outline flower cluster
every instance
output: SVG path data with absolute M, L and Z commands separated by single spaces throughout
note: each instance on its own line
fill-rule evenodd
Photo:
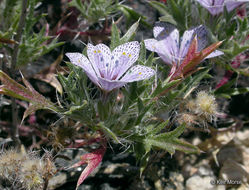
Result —
M 139 56 L 140 46 L 137 41 L 133 41 L 121 45 L 117 47 L 112 51 L 105 44 L 99 44 L 95 46 L 89 43 L 87 46 L 87 52 L 88 58 L 80 53 L 66 53 L 66 55 L 74 65 L 80 66 L 91 80 L 95 84 L 100 87 L 103 91 L 108 92 L 121 87 L 130 82 L 138 81 L 151 78 L 155 74 L 155 70 L 145 66 L 139 65 L 131 67 L 137 60 Z M 190 30 L 185 31 L 181 40 L 179 37 L 179 32 L 173 24 L 159 22 L 154 27 L 153 31 L 155 39 L 149 39 L 145 40 L 145 45 L 148 50 L 155 52 L 161 57 L 164 62 L 174 66 L 172 72 L 176 72 L 176 68 L 185 62 L 184 67 L 191 62 L 193 58 L 196 58 L 198 63 L 205 59 L 215 57 L 223 54 L 224 53 L 215 49 L 220 45 L 217 45 L 207 50 L 203 50 L 208 43 L 207 35 L 207 31 L 204 26 L 199 26 Z M 196 43 L 194 48 L 194 52 L 190 52 L 195 55 L 190 60 L 188 55 L 191 49 L 191 45 L 196 37 L 197 38 Z
M 233 10 L 237 7 L 244 3 L 245 2 L 249 2 L 248 0 L 197 0 L 201 5 L 202 6 L 208 10 L 212 15 L 217 15 L 223 12 L 224 8 L 225 6 L 228 12 L 229 12 Z

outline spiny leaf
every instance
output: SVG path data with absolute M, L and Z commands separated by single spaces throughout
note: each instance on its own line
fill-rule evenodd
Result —
M 182 151 L 186 153 L 198 153 L 199 151 L 199 149 L 197 147 L 186 142 L 178 139 L 178 138 L 183 132 L 186 126 L 182 125 L 170 132 L 161 134 L 154 136 L 148 136 L 144 141 L 145 144 L 148 144 L 154 147 L 160 148 L 165 150 L 169 152 L 170 154 L 174 154 L 176 149 L 177 150 Z
M 119 31 L 116 24 L 114 22 L 112 23 L 111 34 L 111 42 L 110 49 L 112 50 L 119 45 L 120 45 L 120 36 Z
M 169 15 L 168 11 L 167 10 L 166 5 L 157 1 L 149 1 L 148 3 L 154 8 L 158 10 L 162 15 Z
M 176 19 L 179 24 L 180 22 L 182 26 L 185 26 L 184 20 L 185 22 L 184 15 L 184 10 L 185 9 L 181 10 L 175 1 L 176 0 L 169 0 L 168 2 L 170 6 L 170 7 L 172 10 L 173 17 L 175 18 L 175 21 Z
M 101 122 L 101 123 L 98 124 L 98 126 L 107 136 L 112 138 L 115 142 L 121 144 L 121 143 L 115 133 L 109 129 L 109 128 L 104 125 L 105 124 Z
M 154 128 L 150 133 L 151 134 L 155 135 L 165 128 L 168 124 L 169 122 L 169 120 L 167 120 L 163 122 Z
M 141 20 L 140 22 L 144 25 L 150 28 L 152 28 L 152 27 L 149 23 L 145 21 L 146 19 L 147 18 L 143 15 L 137 12 L 130 7 L 122 4 L 119 4 L 117 8 L 124 13 L 127 18 L 127 23 L 128 23 L 133 20 L 137 20 L 140 19 L 138 20 L 142 19 Z
M 23 122 L 25 118 L 34 113 L 36 110 L 43 109 L 43 107 L 39 105 L 33 104 L 35 105 L 29 105 L 29 107 L 25 110 L 21 123 Z
M 183 133 L 185 129 L 185 125 L 180 125 L 182 126 L 179 126 L 174 130 L 170 132 L 159 134 L 155 136 L 154 137 L 158 139 L 162 138 L 163 139 L 170 139 L 177 138 Z
M 159 83 L 157 87 L 153 93 L 152 93 L 151 97 L 153 98 L 169 89 L 173 87 L 179 83 L 180 83 L 182 79 L 176 79 L 178 80 L 166 81 L 162 84 Z
M 140 49 L 140 53 L 138 61 L 141 61 L 143 65 L 146 61 L 146 49 L 144 41 L 143 40 L 140 44 L 141 48 Z
M 126 33 L 120 40 L 120 44 L 121 44 L 131 41 L 134 37 L 136 32 L 139 25 L 140 18 L 137 22 L 132 25 Z
M 0 70 L 0 81 L 4 84 L 0 86 L 0 93 L 3 94 L 16 98 L 30 102 L 32 104 L 25 113 L 23 117 L 24 120 L 28 115 L 38 109 L 49 109 L 54 111 L 57 112 L 59 111 L 57 107 L 43 96 L 36 91 L 24 77 L 23 81 L 26 86 L 26 87 L 23 86 L 18 83 L 9 77 L 7 74 Z

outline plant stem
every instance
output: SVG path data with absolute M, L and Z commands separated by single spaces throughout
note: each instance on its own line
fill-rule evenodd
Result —
M 16 78 L 15 74 L 17 61 L 18 55 L 19 47 L 21 40 L 22 35 L 24 26 L 25 25 L 25 21 L 27 10 L 26 12 L 28 1 L 29 0 L 23 0 L 22 3 L 22 9 L 18 27 L 16 36 L 14 36 L 14 40 L 17 42 L 14 46 L 11 61 L 10 76 L 14 79 Z M 20 148 L 21 143 L 19 138 L 18 127 L 18 112 L 17 108 L 16 101 L 15 99 L 11 97 L 12 105 L 12 122 L 11 135 L 14 142 L 18 149 L 19 148 Z
M 47 190 L 49 181 L 46 177 L 44 184 L 43 189 L 43 190 Z
M 22 3 L 22 10 L 20 18 L 18 27 L 16 37 L 15 35 L 14 39 L 17 43 L 16 42 L 14 46 L 13 53 L 11 63 L 11 71 L 13 75 L 14 73 L 16 68 L 18 53 L 20 43 L 23 31 L 23 28 L 25 24 L 25 20 L 27 11 L 26 12 L 27 4 L 27 0 L 23 0 Z

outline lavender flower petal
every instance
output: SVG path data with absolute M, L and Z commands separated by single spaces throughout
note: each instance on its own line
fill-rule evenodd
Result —
M 155 52 L 159 55 L 164 62 L 168 64 L 172 64 L 172 63 L 174 60 L 172 56 L 169 51 L 170 47 L 168 46 L 167 41 L 158 41 L 154 39 L 148 39 L 144 41 L 146 49 L 151 50 L 149 51 Z
M 190 30 L 185 31 L 181 40 L 180 47 L 179 44 L 179 32 L 172 24 L 164 23 L 157 23 L 153 30 L 154 35 L 156 39 L 148 39 L 144 41 L 145 43 L 145 47 L 149 50 L 157 53 L 166 64 L 179 64 L 183 61 L 186 56 L 190 46 L 195 36 L 197 37 L 197 52 L 201 51 L 207 46 L 208 42 L 208 33 L 205 27 L 201 25 L 197 27 Z M 208 58 L 209 58 L 223 54 L 219 51 L 207 57 Z M 208 1 L 204 2 L 206 3 L 210 2 Z M 169 29 L 166 28 L 168 27 Z
M 151 78 L 151 77 L 155 75 L 155 70 L 152 69 L 148 67 L 140 65 L 135 65 L 137 66 L 134 66 L 128 70 L 126 74 L 124 76 L 120 81 L 125 82 L 131 82 L 138 81 Z
M 155 46 L 157 42 L 158 44 L 158 41 L 154 39 L 148 39 L 144 40 L 144 41 L 146 49 L 148 49 L 148 50 L 153 52 L 157 52 L 156 50 L 156 46 Z
M 140 48 L 139 42 L 133 41 L 135 42 L 129 42 L 119 46 L 118 46 L 112 53 L 107 45 L 101 44 L 94 46 L 92 44 L 88 44 L 87 48 L 87 52 L 89 60 L 83 55 L 79 53 L 66 53 L 72 63 L 83 68 L 89 78 L 97 85 L 103 90 L 108 92 L 114 89 L 119 88 L 125 85 L 126 83 L 145 79 L 149 78 L 154 75 L 155 71 L 154 70 L 144 66 L 136 66 L 131 68 L 129 73 L 131 74 L 126 73 L 133 63 L 138 59 Z M 124 75 L 121 81 L 120 79 Z
M 100 87 L 101 89 L 108 92 L 113 90 L 114 89 L 119 88 L 125 85 L 128 82 L 125 82 L 117 80 L 111 80 L 99 77 L 98 80 L 99 78 Z
M 212 15 L 216 15 L 222 13 L 223 11 L 224 4 L 224 0 L 197 0 L 201 5 L 209 11 Z
M 181 58 L 181 59 L 185 57 L 188 51 L 190 45 L 194 37 L 195 29 L 191 29 L 193 30 L 188 30 L 184 32 L 181 42 L 179 54 L 179 58 Z
M 93 46 L 93 45 L 89 43 L 87 46 L 87 54 L 90 61 L 94 69 L 97 74 L 97 76 L 107 77 L 108 70 L 108 66 L 110 63 L 111 52 L 108 46 L 107 46 L 103 44 L 98 44 L 97 46 Z
M 80 53 L 66 53 L 66 55 L 70 60 L 70 62 L 77 66 L 81 67 L 85 72 L 92 82 L 93 82 L 97 85 L 99 86 L 98 79 L 96 74 L 93 68 L 92 67 L 91 63 L 89 61 L 85 56 Z
M 249 0 L 197 0 L 201 5 L 202 6 L 208 10 L 212 15 L 217 15 L 223 12 L 224 8 L 225 5 L 228 11 L 229 12 L 233 10 L 237 7 L 246 2 L 249 2 Z
M 145 44 L 146 48 L 155 52 L 163 59 L 166 63 L 171 64 L 177 60 L 178 60 L 179 48 L 179 32 L 175 27 L 175 26 L 169 23 L 164 23 L 158 22 L 160 23 L 156 23 L 155 27 L 153 28 L 153 32 L 156 39 L 156 41 L 150 40 L 145 40 Z
M 195 31 L 194 35 L 197 35 L 198 49 L 198 51 L 200 51 L 204 49 L 208 44 L 208 39 L 207 35 L 208 33 L 205 27 L 201 25 L 202 26 L 197 27 L 194 29 Z
M 244 3 L 242 2 L 249 2 L 248 0 L 243 0 L 245 1 L 242 0 L 240 1 L 228 1 L 224 4 L 226 4 L 226 7 L 228 11 L 229 12 L 233 10 L 242 4 Z
M 184 58 L 186 55 L 188 51 L 190 45 L 196 34 L 197 38 L 198 46 L 198 49 L 196 50 L 200 51 L 205 48 L 208 43 L 207 32 L 206 28 L 203 26 L 201 25 L 191 30 L 188 30 L 184 32 L 181 43 L 179 56 L 180 58 Z
M 154 27 L 153 30 L 153 34 L 157 41 L 158 40 L 162 40 L 168 37 L 172 32 L 176 30 L 176 35 L 178 35 L 177 39 L 178 38 L 179 40 L 179 33 L 175 26 L 173 24 L 161 22 L 157 22 Z
M 129 42 L 121 45 L 115 48 L 112 53 L 111 61 L 111 65 L 109 74 L 109 78 L 113 80 L 117 80 L 118 79 L 130 68 L 132 64 L 136 62 L 139 56 L 140 46 L 139 42 L 135 41 L 131 42 Z

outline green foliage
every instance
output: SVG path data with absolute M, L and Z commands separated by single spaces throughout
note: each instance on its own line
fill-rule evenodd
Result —
M 67 77 L 59 74 L 58 77 L 64 89 L 65 93 L 64 101 L 63 102 L 65 105 L 64 110 L 67 110 L 61 114 L 65 115 L 76 120 L 81 121 L 87 124 L 92 125 L 95 123 L 93 122 L 96 117 L 94 106 L 94 103 L 91 101 L 90 90 L 92 90 L 90 86 L 87 84 L 88 82 L 87 76 L 85 75 L 81 69 L 77 68 L 71 64 L 69 63 L 68 62 L 69 69 L 70 67 L 70 72 Z
M 57 38 L 52 39 L 52 37 L 46 35 L 46 26 L 43 26 L 39 32 L 37 33 L 34 32 L 34 27 L 39 21 L 44 20 L 46 14 L 40 15 L 36 15 L 35 10 L 34 11 L 36 4 L 40 1 L 36 0 L 34 1 L 28 1 L 27 15 L 26 15 L 22 38 L 19 44 L 19 49 L 17 61 L 17 67 L 22 67 L 35 60 L 41 56 L 49 52 L 55 48 L 63 44 L 63 42 L 57 43 Z M 0 38 L 2 39 L 13 40 L 16 34 L 20 16 L 21 12 L 21 1 L 5 1 L 7 0 L 1 2 L 2 11 L 0 11 L 1 16 L 0 21 Z M 0 42 L 0 47 L 4 47 L 8 52 L 9 56 L 13 54 L 13 48 L 7 44 L 1 44 Z
M 174 154 L 176 149 L 184 152 L 187 153 L 198 153 L 199 151 L 199 149 L 193 145 L 178 139 L 178 137 L 184 132 L 185 126 L 183 125 L 180 126 L 179 126 L 174 130 L 170 132 L 165 133 L 161 133 L 157 135 L 153 132 L 147 136 L 144 140 L 144 143 L 146 147 L 155 147 L 166 150 L 167 151 L 171 154 Z
M 0 86 L 0 93 L 32 103 L 24 114 L 24 118 L 38 109 L 49 109 L 63 116 L 80 122 L 94 132 L 103 133 L 106 139 L 130 148 L 134 152 L 143 172 L 148 162 L 151 151 L 161 149 L 173 154 L 177 151 L 188 153 L 199 153 L 200 149 L 181 139 L 186 127 L 184 122 L 180 123 L 177 119 L 171 116 L 173 111 L 178 109 L 192 91 L 199 86 L 203 79 L 211 79 L 210 71 L 213 64 L 206 64 L 202 67 L 197 67 L 196 62 L 200 63 L 203 59 L 202 54 L 197 56 L 198 60 L 192 60 L 186 63 L 188 67 L 195 66 L 194 75 L 190 72 L 183 76 L 183 69 L 179 71 L 176 79 L 170 76 L 166 65 L 158 64 L 158 58 L 152 53 L 148 55 L 143 40 L 140 44 L 140 53 L 136 64 L 152 67 L 157 71 L 155 78 L 136 82 L 130 83 L 119 89 L 115 89 L 110 92 L 105 92 L 98 88 L 89 80 L 85 72 L 80 68 L 70 63 L 66 63 L 69 69 L 68 74 L 58 74 L 58 78 L 65 92 L 59 97 L 60 107 L 55 105 L 37 92 L 32 87 L 24 78 L 24 87 L 13 80 L 6 74 L 0 71 L 0 79 L 3 85 Z M 247 18 L 241 19 L 235 16 L 234 12 L 229 13 L 225 10 L 224 14 L 213 17 L 193 0 L 168 0 L 166 4 L 155 1 L 149 1 L 150 5 L 159 11 L 162 16 L 160 20 L 174 24 L 180 29 L 180 33 L 197 25 L 210 21 L 207 26 L 212 41 L 224 40 L 222 47 L 225 54 L 222 59 L 216 59 L 217 63 L 223 65 L 226 69 L 241 73 L 226 63 L 249 48 L 249 42 L 244 42 L 249 30 Z M 90 25 L 112 16 L 118 11 L 122 11 L 130 21 L 134 19 L 137 20 L 122 37 L 116 24 L 112 22 L 110 48 L 113 51 L 117 46 L 134 40 L 140 22 L 146 24 L 142 16 L 129 7 L 112 0 L 105 1 L 101 0 L 86 1 L 74 0 L 69 5 L 77 8 Z M 22 38 L 19 47 L 18 66 L 21 66 L 38 58 L 61 44 L 56 42 L 56 38 L 48 43 L 51 38 L 46 36 L 46 30 L 44 26 L 37 34 L 33 32 L 34 25 L 43 19 L 45 15 L 35 16 L 34 7 L 38 1 L 29 1 L 29 7 Z M 20 13 L 20 5 L 18 1 L 13 1 L 8 4 L 4 0 L 2 16 L 10 16 L 1 25 L 0 38 L 13 39 L 18 25 Z M 249 87 L 239 88 L 235 87 L 236 78 L 213 92 L 215 96 L 230 98 L 231 96 L 249 92 Z M 13 50 L 11 45 L 2 45 L 12 56 Z M 86 47 L 82 53 L 87 56 Z M 11 10 L 16 10 L 12 14 Z
M 139 25 L 139 19 L 137 22 L 132 25 L 124 35 L 124 36 L 120 38 L 120 35 L 117 27 L 114 22 L 112 25 L 112 28 L 111 43 L 110 47 L 112 51 L 115 47 L 116 47 L 120 45 L 133 40 L 134 38 Z
M 162 16 L 159 19 L 159 20 L 164 22 L 168 22 L 177 26 L 178 29 L 185 30 L 188 28 L 188 22 L 189 16 L 188 14 L 191 9 L 191 4 L 187 2 L 189 1 L 187 0 L 176 0 L 178 1 L 172 0 L 168 0 L 166 5 L 157 1 L 149 1 L 149 4 L 153 7 L 159 11 Z
M 92 85 L 81 69 L 68 63 L 70 70 L 68 76 L 58 75 L 65 92 L 63 106 L 66 111 L 63 114 L 86 124 L 94 130 L 101 130 L 107 137 L 117 143 L 128 144 L 133 142 L 141 148 L 140 150 L 136 149 L 137 158 L 145 165 L 148 159 L 142 156 L 146 154 L 152 149 L 161 148 L 173 154 L 175 150 L 179 150 L 188 153 L 198 152 L 199 151 L 196 147 L 178 139 L 185 129 L 183 125 L 178 127 L 172 131 L 166 131 L 169 125 L 169 121 L 163 122 L 155 121 L 153 116 L 157 116 L 161 111 L 170 112 L 173 106 L 178 105 L 176 100 L 183 97 L 193 85 L 198 85 L 199 81 L 208 73 L 208 70 L 203 70 L 193 77 L 189 77 L 185 80 L 182 79 L 170 81 L 170 78 L 160 81 L 156 88 L 153 88 L 153 80 L 147 80 L 136 82 L 129 84 L 125 87 L 107 94 L 98 90 L 93 94 Z M 139 23 L 138 21 L 130 27 L 125 35 L 121 37 L 117 27 L 113 22 L 112 29 L 111 44 L 110 46 L 112 50 L 120 44 L 133 40 L 135 34 Z M 144 42 L 141 42 L 141 50 L 137 63 L 149 66 L 153 66 L 156 60 L 153 53 L 147 57 Z M 166 107 L 162 106 L 158 107 L 162 101 L 169 105 Z M 161 93 L 165 91 L 169 90 L 162 98 Z M 118 102 L 117 95 L 122 96 Z M 176 91 L 169 91 L 175 87 Z M 156 101 L 155 97 L 160 98 Z M 168 99 L 166 103 L 164 98 Z
M 141 18 L 141 22 L 144 26 L 152 28 L 151 27 L 151 25 L 147 22 L 145 21 L 146 17 L 141 14 L 137 12 L 132 8 L 126 5 L 124 5 L 117 0 L 87 0 L 82 2 L 81 0 L 74 0 L 69 3 L 69 5 L 75 7 L 80 11 L 83 18 L 87 20 L 87 24 L 90 26 L 94 24 L 94 23 L 98 23 L 105 19 L 109 19 L 111 17 L 118 14 L 123 13 L 127 20 L 126 25 L 127 23 L 127 27 L 132 21 L 136 21 Z
M 120 4 L 119 3 L 118 8 L 125 16 L 127 20 L 126 24 L 128 25 L 129 24 L 133 21 L 136 21 L 140 19 L 142 24 L 145 26 L 149 28 L 153 28 L 152 27 L 147 21 L 146 23 L 146 17 L 139 13 L 135 11 L 135 10 L 128 6 L 126 5 Z
M 237 82 L 237 78 L 235 78 L 214 91 L 214 93 L 217 97 L 230 98 L 232 97 L 230 96 L 233 96 L 241 94 L 248 93 L 249 91 L 249 87 L 239 87 L 241 88 L 234 87 L 235 83 Z
M 70 6 L 76 7 L 81 13 L 81 14 L 87 21 L 89 25 L 99 22 L 102 19 L 104 19 L 108 17 L 116 12 L 118 7 L 118 1 L 116 0 L 87 0 L 83 2 L 80 0 L 73 0 L 70 2 Z

